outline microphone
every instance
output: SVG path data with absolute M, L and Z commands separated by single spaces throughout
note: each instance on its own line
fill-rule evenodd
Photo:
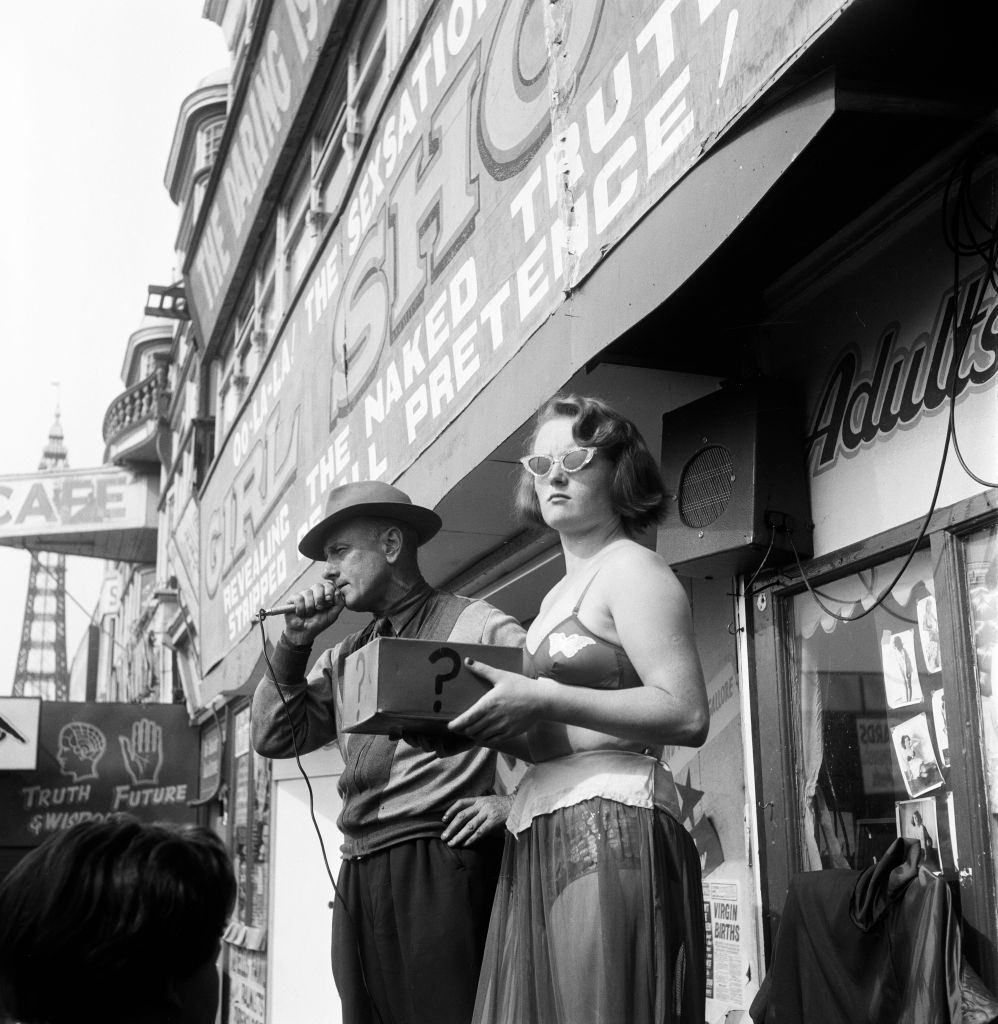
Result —
M 258 622 L 268 617 L 284 615 L 294 612 L 296 603 L 292 602 L 269 609 L 263 608 L 259 609 L 253 621 Z
M 295 612 L 295 602 L 291 601 L 281 605 L 270 608 L 260 608 L 251 620 L 253 623 L 258 623 L 269 617 L 284 615 Z M 334 604 L 338 603 L 342 603 L 342 598 L 337 590 L 335 593 Z

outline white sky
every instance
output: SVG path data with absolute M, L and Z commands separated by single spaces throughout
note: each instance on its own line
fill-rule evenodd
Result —
M 204 76 L 229 63 L 220 28 L 201 17 L 204 0 L 51 0 L 5 4 L 0 44 L 0 110 L 4 156 L 0 163 L 0 353 L 0 474 L 35 471 L 55 415 L 56 391 L 51 382 L 60 380 L 62 421 L 71 467 L 99 466 L 103 459 L 102 421 L 109 404 L 123 389 L 120 374 L 128 335 L 140 326 L 148 283 L 169 284 L 177 275 L 173 246 L 179 216 L 162 182 L 180 104 Z M 0 547 L 0 696 L 11 691 L 19 643 L 30 559 L 28 553 Z M 88 619 L 72 599 L 92 610 L 98 597 L 103 563 L 72 557 L 67 566 L 67 651 L 71 662 Z

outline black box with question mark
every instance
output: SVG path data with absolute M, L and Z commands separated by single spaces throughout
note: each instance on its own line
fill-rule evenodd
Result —
M 343 732 L 385 734 L 398 731 L 447 734 L 447 723 L 472 706 L 488 690 L 488 685 L 468 670 L 464 663 L 465 658 L 514 672 L 522 672 L 522 649 L 487 645 L 398 638 L 378 638 L 346 658 L 344 665 L 344 700 L 340 727 Z

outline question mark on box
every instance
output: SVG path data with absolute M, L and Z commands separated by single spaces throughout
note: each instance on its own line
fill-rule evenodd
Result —
M 451 664 L 449 671 L 442 672 L 435 676 L 435 694 L 442 695 L 443 683 L 457 676 L 461 666 L 461 660 L 457 652 L 449 648 L 444 647 L 436 650 L 429 655 L 428 659 L 432 664 L 446 658 L 450 660 Z M 442 701 L 436 700 L 433 706 L 434 712 L 439 712 L 442 707 Z
M 355 671 L 357 674 L 357 680 L 358 690 L 363 689 L 366 679 L 366 674 L 367 670 L 365 657 L 363 652 L 358 652 L 355 661 Z M 361 706 L 359 700 L 356 705 L 354 720 L 359 722 L 361 711 Z

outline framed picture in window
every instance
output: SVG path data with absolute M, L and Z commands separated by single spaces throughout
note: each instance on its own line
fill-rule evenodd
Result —
M 895 752 L 908 795 L 915 798 L 939 787 L 944 782 L 936 759 L 930 735 L 927 717 L 924 711 L 891 728 L 891 733 Z
M 938 625 L 934 595 L 930 595 L 917 602 L 916 609 L 919 631 L 919 637 L 923 660 L 927 672 L 934 673 L 941 671 Z
M 939 826 L 935 797 L 896 802 L 896 814 L 898 835 L 904 838 L 919 841 L 923 854 L 923 863 L 930 870 L 937 872 L 942 871 L 942 859 Z
M 885 630 L 881 643 L 881 660 L 883 669 L 885 690 L 888 707 L 897 708 L 920 704 L 923 698 L 916 661 L 914 643 L 914 630 L 909 629 L 895 634 Z

